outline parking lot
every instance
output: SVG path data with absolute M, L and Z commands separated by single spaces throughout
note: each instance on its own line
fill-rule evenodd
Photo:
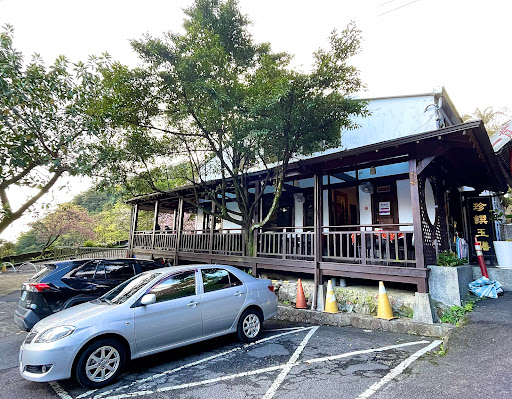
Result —
M 79 399 L 164 398 L 324 398 L 366 398 L 385 387 L 390 380 L 406 378 L 417 358 L 421 356 L 420 361 L 431 361 L 433 356 L 427 353 L 436 350 L 441 341 L 408 335 L 350 328 L 300 325 L 276 321 L 266 321 L 261 339 L 253 344 L 242 344 L 233 336 L 228 336 L 158 354 L 131 362 L 116 383 L 100 390 L 88 391 L 71 380 L 49 383 L 35 383 L 23 380 L 18 371 L 18 349 L 25 335 L 9 325 L 17 298 L 17 292 L 2 292 L 0 296 L 1 313 L 0 322 L 1 326 L 0 349 L 3 355 L 0 364 L 0 383 L 3 387 L 0 397 L 17 398 L 48 398 Z

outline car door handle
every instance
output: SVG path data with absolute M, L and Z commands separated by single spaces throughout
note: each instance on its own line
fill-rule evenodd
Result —
M 192 301 L 188 303 L 187 306 L 192 307 L 194 307 L 198 305 L 200 303 L 196 301 Z
M 240 291 L 236 291 L 234 294 L 234 296 L 240 296 L 244 293 Z

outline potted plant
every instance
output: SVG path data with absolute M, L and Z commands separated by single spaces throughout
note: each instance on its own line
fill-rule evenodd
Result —
M 491 219 L 499 224 L 500 234 L 502 240 L 498 241 L 493 241 L 493 244 L 497 260 L 497 267 L 505 267 L 509 268 L 512 267 L 512 240 L 508 240 L 504 239 L 508 236 L 506 226 L 511 220 L 512 215 L 506 215 L 501 211 L 492 210 Z

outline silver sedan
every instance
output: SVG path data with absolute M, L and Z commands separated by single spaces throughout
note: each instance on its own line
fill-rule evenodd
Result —
M 20 348 L 20 372 L 23 377 L 31 381 L 45 382 L 75 377 L 82 386 L 95 389 L 108 385 L 118 377 L 126 361 L 226 334 L 236 332 L 240 340 L 251 342 L 258 338 L 262 322 L 277 313 L 277 297 L 269 280 L 255 278 L 233 267 L 214 265 L 192 265 L 188 266 L 157 269 L 138 275 L 115 288 L 97 300 L 70 308 L 43 319 L 35 325 Z

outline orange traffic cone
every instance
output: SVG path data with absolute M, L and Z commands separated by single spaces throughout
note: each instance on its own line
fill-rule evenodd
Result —
M 377 316 L 375 317 L 383 319 L 390 320 L 395 318 L 393 315 L 392 309 L 384 286 L 384 284 L 381 280 L 379 283 L 378 305 Z
M 297 286 L 297 291 L 296 308 L 299 309 L 303 309 L 307 308 L 307 305 L 306 300 L 301 281 L 301 279 L 298 279 Z

